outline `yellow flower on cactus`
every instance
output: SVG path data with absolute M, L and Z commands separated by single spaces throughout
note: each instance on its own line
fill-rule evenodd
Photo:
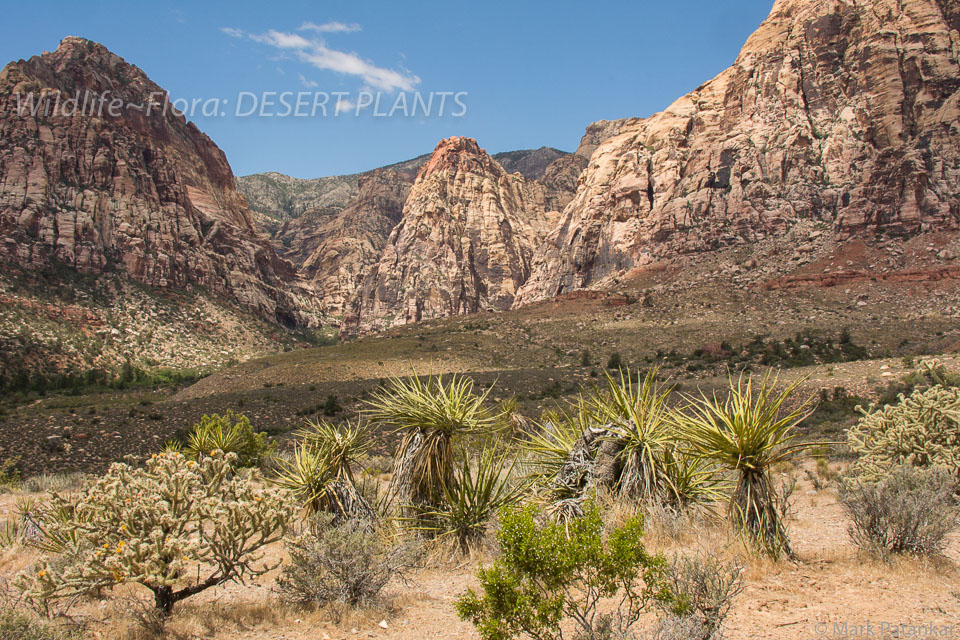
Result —
M 44 570 L 39 570 L 37 574 L 38 577 L 41 578 L 45 577 L 47 574 L 48 573 Z

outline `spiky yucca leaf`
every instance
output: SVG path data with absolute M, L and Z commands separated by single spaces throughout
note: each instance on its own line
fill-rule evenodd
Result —
M 360 421 L 353 423 L 334 424 L 325 420 L 309 421 L 306 426 L 293 434 L 302 439 L 305 445 L 326 453 L 333 476 L 355 482 L 352 469 L 362 456 L 369 452 L 374 443 L 368 427 Z
M 671 445 L 664 450 L 663 459 L 671 490 L 667 498 L 667 506 L 680 510 L 695 506 L 707 507 L 722 500 L 728 496 L 726 483 L 724 482 L 716 463 L 691 454 L 678 445 Z
M 587 429 L 594 424 L 594 418 L 585 402 L 581 398 L 576 404 L 545 411 L 536 430 L 516 442 L 524 456 L 524 463 L 531 471 L 529 477 L 539 483 L 548 485 L 553 483 L 562 469 L 567 463 L 577 441 Z
M 739 480 L 729 502 L 729 514 L 736 528 L 752 546 L 773 557 L 792 553 L 777 496 L 770 477 L 770 469 L 777 464 L 793 460 L 802 451 L 819 443 L 796 443 L 795 427 L 813 411 L 812 396 L 788 412 L 783 407 L 805 379 L 800 379 L 776 392 L 778 377 L 767 374 L 755 389 L 753 377 L 730 379 L 729 393 L 725 401 L 713 396 L 688 397 L 690 404 L 686 411 L 675 414 L 678 427 L 694 452 L 701 458 L 712 461 L 739 473 Z
M 516 461 L 495 444 L 487 446 L 475 457 L 464 451 L 460 455 L 450 481 L 443 489 L 444 500 L 441 505 L 432 507 L 414 506 L 415 517 L 403 519 L 411 528 L 426 532 L 440 539 L 448 537 L 454 539 L 462 550 L 466 550 L 472 542 L 480 540 L 487 531 L 490 523 L 500 508 L 517 503 L 529 484 L 523 481 L 517 482 L 513 478 Z
M 473 380 L 453 374 L 446 383 L 441 376 L 431 376 L 424 380 L 414 376 L 406 379 L 394 378 L 389 382 L 386 390 L 376 394 L 370 402 L 372 418 L 405 434 L 396 453 L 394 474 L 391 484 L 391 494 L 400 504 L 421 505 L 439 505 L 443 499 L 443 491 L 450 481 L 454 467 L 453 441 L 460 436 L 489 434 L 495 430 L 498 420 L 483 405 L 490 390 L 480 395 L 473 393 Z
M 274 461 L 275 468 L 273 482 L 286 489 L 312 514 L 324 511 L 331 511 L 331 497 L 328 493 L 329 485 L 335 478 L 334 468 L 326 451 L 317 448 L 304 441 L 295 442 L 293 454 L 289 458 L 277 457 Z
M 621 371 L 617 380 L 607 372 L 607 388 L 603 391 L 596 389 L 591 399 L 598 423 L 608 424 L 608 430 L 624 444 L 620 454 L 622 468 L 618 489 L 621 494 L 646 501 L 657 499 L 665 499 L 674 492 L 664 459 L 664 451 L 677 439 L 673 423 L 669 418 L 670 412 L 667 401 L 673 389 L 660 383 L 657 378 L 659 367 L 655 367 L 648 371 L 642 381 L 634 382 L 630 375 Z

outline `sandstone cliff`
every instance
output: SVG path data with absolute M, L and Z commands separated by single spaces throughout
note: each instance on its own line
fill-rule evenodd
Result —
M 8 64 L 0 74 L 0 257 L 30 268 L 58 263 L 81 272 L 120 271 L 143 283 L 159 287 L 201 286 L 285 325 L 315 325 L 319 321 L 313 296 L 300 282 L 292 266 L 256 236 L 252 220 L 225 157 L 216 144 L 170 107 L 162 90 L 140 70 L 96 43 L 68 36 L 55 52 Z M 77 97 L 119 99 L 120 109 L 71 107 L 67 100 Z M 42 95 L 51 109 L 33 114 L 24 106 L 30 93 L 37 102 Z
M 785 231 L 801 219 L 829 222 L 838 239 L 873 233 L 907 234 L 934 229 L 956 229 L 960 213 L 960 5 L 952 0 L 778 0 L 767 20 L 748 40 L 733 66 L 651 118 L 600 123 L 588 129 L 579 153 L 591 157 L 577 194 L 534 259 L 533 275 L 520 291 L 516 305 L 595 285 L 608 275 L 668 257 L 752 241 Z
M 381 257 L 365 280 L 344 321 L 344 332 L 364 331 L 426 319 L 510 307 L 520 285 L 527 279 L 534 248 L 550 223 L 547 209 L 550 195 L 544 185 L 507 172 L 471 138 L 454 137 L 441 141 L 428 162 L 422 167 L 406 201 L 399 224 L 391 231 Z

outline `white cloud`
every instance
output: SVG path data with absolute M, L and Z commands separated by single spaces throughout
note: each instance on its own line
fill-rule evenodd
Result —
M 309 88 L 316 88 L 320 85 L 315 81 L 311 80 L 305 77 L 302 73 L 298 73 L 299 80 L 304 87 Z
M 245 33 L 243 30 L 229 27 L 221 27 L 220 31 L 232 37 L 236 38 L 240 38 L 244 37 Z
M 309 49 L 313 43 L 299 35 L 280 32 L 274 30 L 270 30 L 265 34 L 249 34 L 250 38 L 257 42 L 270 45 L 282 49 Z
M 234 37 L 241 37 L 245 35 L 253 41 L 291 52 L 300 60 L 316 68 L 359 77 L 368 85 L 386 91 L 400 90 L 411 91 L 420 82 L 420 78 L 406 70 L 397 70 L 380 67 L 355 53 L 332 49 L 320 40 L 306 38 L 298 34 L 270 30 L 263 34 L 248 34 L 239 30 L 223 28 L 222 31 Z
M 321 24 L 317 24 L 309 21 L 303 23 L 298 30 L 302 31 L 306 30 L 313 31 L 320 33 L 341 33 L 361 31 L 361 25 L 353 23 L 349 24 L 337 21 L 333 21 Z

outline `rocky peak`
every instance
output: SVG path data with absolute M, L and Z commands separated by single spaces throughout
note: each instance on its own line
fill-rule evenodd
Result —
M 487 174 L 498 177 L 506 173 L 503 169 L 485 150 L 480 148 L 475 139 L 461 136 L 454 136 L 440 141 L 435 148 L 429 160 L 423 165 L 418 175 L 418 180 L 428 179 L 431 175 L 443 172 L 470 172 L 478 174 Z
M 509 307 L 519 286 L 528 278 L 532 253 L 547 224 L 543 186 L 507 172 L 471 138 L 457 137 L 442 140 L 419 173 L 403 207 L 401 219 L 387 239 L 382 255 L 365 279 L 358 295 L 349 308 L 343 324 L 344 333 L 361 332 L 433 318 Z
M 95 42 L 69 36 L 56 51 L 6 65 L 0 77 L 0 258 L 29 267 L 57 263 L 82 272 L 122 271 L 139 282 L 159 287 L 203 286 L 269 318 L 290 325 L 318 323 L 314 301 L 289 264 L 255 234 L 252 219 L 222 150 L 170 106 L 164 91 L 137 68 Z M 123 103 L 114 109 L 82 106 L 101 97 Z M 25 104 L 31 93 L 34 101 L 44 100 L 50 108 L 33 111 Z

